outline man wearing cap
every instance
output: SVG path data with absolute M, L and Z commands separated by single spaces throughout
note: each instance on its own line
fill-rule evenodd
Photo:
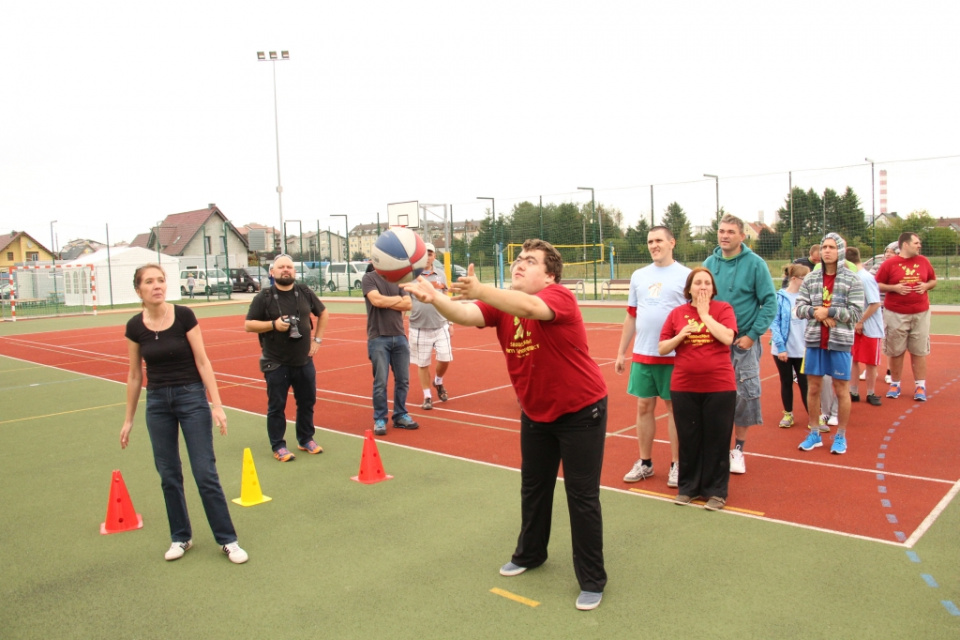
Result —
M 443 377 L 452 359 L 452 353 L 449 323 L 436 309 L 433 305 L 424 303 L 413 297 L 409 324 L 410 328 L 409 338 L 411 358 L 418 368 L 418 375 L 424 398 L 422 406 L 423 410 L 432 410 L 433 404 L 430 370 L 432 355 L 436 350 L 437 358 L 436 373 L 432 385 L 436 387 L 438 400 L 445 403 L 448 399 L 448 393 L 443 384 Z M 420 275 L 438 291 L 445 294 L 447 290 L 447 283 L 444 273 L 435 268 L 436 249 L 432 243 L 426 243 L 427 264 Z

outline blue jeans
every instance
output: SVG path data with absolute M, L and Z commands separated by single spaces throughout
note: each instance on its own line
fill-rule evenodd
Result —
M 406 336 L 384 336 L 368 340 L 368 356 L 373 366 L 373 397 L 374 419 L 386 421 L 388 414 L 387 391 L 388 370 L 393 369 L 394 379 L 394 398 L 393 419 L 395 420 L 407 414 L 405 403 L 409 386 L 410 351 Z
M 156 468 L 159 473 L 173 542 L 182 542 L 192 539 L 192 531 L 186 504 L 179 444 L 179 434 L 182 429 L 192 471 L 210 527 L 217 543 L 223 545 L 238 541 L 218 475 L 213 445 L 213 423 L 203 384 L 196 383 L 185 386 L 164 387 L 147 391 L 146 410 L 146 423 L 153 449 Z
M 315 437 L 314 419 L 314 409 L 316 401 L 316 370 L 312 360 L 308 360 L 307 364 L 300 366 L 281 365 L 275 370 L 265 373 L 268 401 L 267 426 L 269 440 L 273 451 L 286 447 L 285 434 L 287 420 L 285 412 L 289 390 L 292 386 L 296 407 L 296 433 L 299 444 L 304 445 Z

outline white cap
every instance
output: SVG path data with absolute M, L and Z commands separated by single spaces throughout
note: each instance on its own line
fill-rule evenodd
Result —
M 436 253 L 436 249 L 434 245 L 434 244 L 427 242 L 429 243 L 425 243 L 426 249 L 426 251 Z

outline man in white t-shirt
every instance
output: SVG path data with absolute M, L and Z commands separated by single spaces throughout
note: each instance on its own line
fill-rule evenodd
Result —
M 884 331 L 881 309 L 881 299 L 879 286 L 874 276 L 862 266 L 859 248 L 849 246 L 846 250 L 846 260 L 856 265 L 858 275 L 863 283 L 866 307 L 863 314 L 855 326 L 850 391 L 852 402 L 859 402 L 860 398 L 858 386 L 861 364 L 865 368 L 866 402 L 874 406 L 880 406 L 882 402 L 875 389 L 878 367 L 881 361 L 882 343 Z
M 662 399 L 666 407 L 672 459 L 667 483 L 667 487 L 677 487 L 678 473 L 678 443 L 670 393 L 670 385 L 675 354 L 659 355 L 658 344 L 663 324 L 670 311 L 686 302 L 683 292 L 690 269 L 674 260 L 673 253 L 676 241 L 671 231 L 662 225 L 649 229 L 647 245 L 654 263 L 637 270 L 632 274 L 628 298 L 627 314 L 624 323 L 615 366 L 617 374 L 623 373 L 629 346 L 633 343 L 633 354 L 628 385 L 628 393 L 638 398 L 637 424 L 640 458 L 624 477 L 624 482 L 635 482 L 654 476 L 652 448 L 656 430 L 656 402 L 658 397 Z

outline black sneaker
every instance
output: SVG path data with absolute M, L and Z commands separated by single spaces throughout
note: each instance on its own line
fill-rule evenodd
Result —
M 434 384 L 438 394 L 438 399 L 442 402 L 446 402 L 448 399 L 448 393 L 442 384 L 438 385 Z
M 852 402 L 860 402 L 860 397 L 858 393 L 850 392 L 851 403 Z
M 866 397 L 866 401 L 873 406 L 881 406 L 882 402 L 880 397 L 876 395 L 872 394 L 868 394 Z
M 419 428 L 419 424 L 412 419 L 409 414 L 405 414 L 399 418 L 394 419 L 394 427 L 402 429 L 414 430 Z
M 432 399 L 433 398 L 427 397 L 423 400 L 422 409 L 427 410 L 432 410 L 433 406 Z

